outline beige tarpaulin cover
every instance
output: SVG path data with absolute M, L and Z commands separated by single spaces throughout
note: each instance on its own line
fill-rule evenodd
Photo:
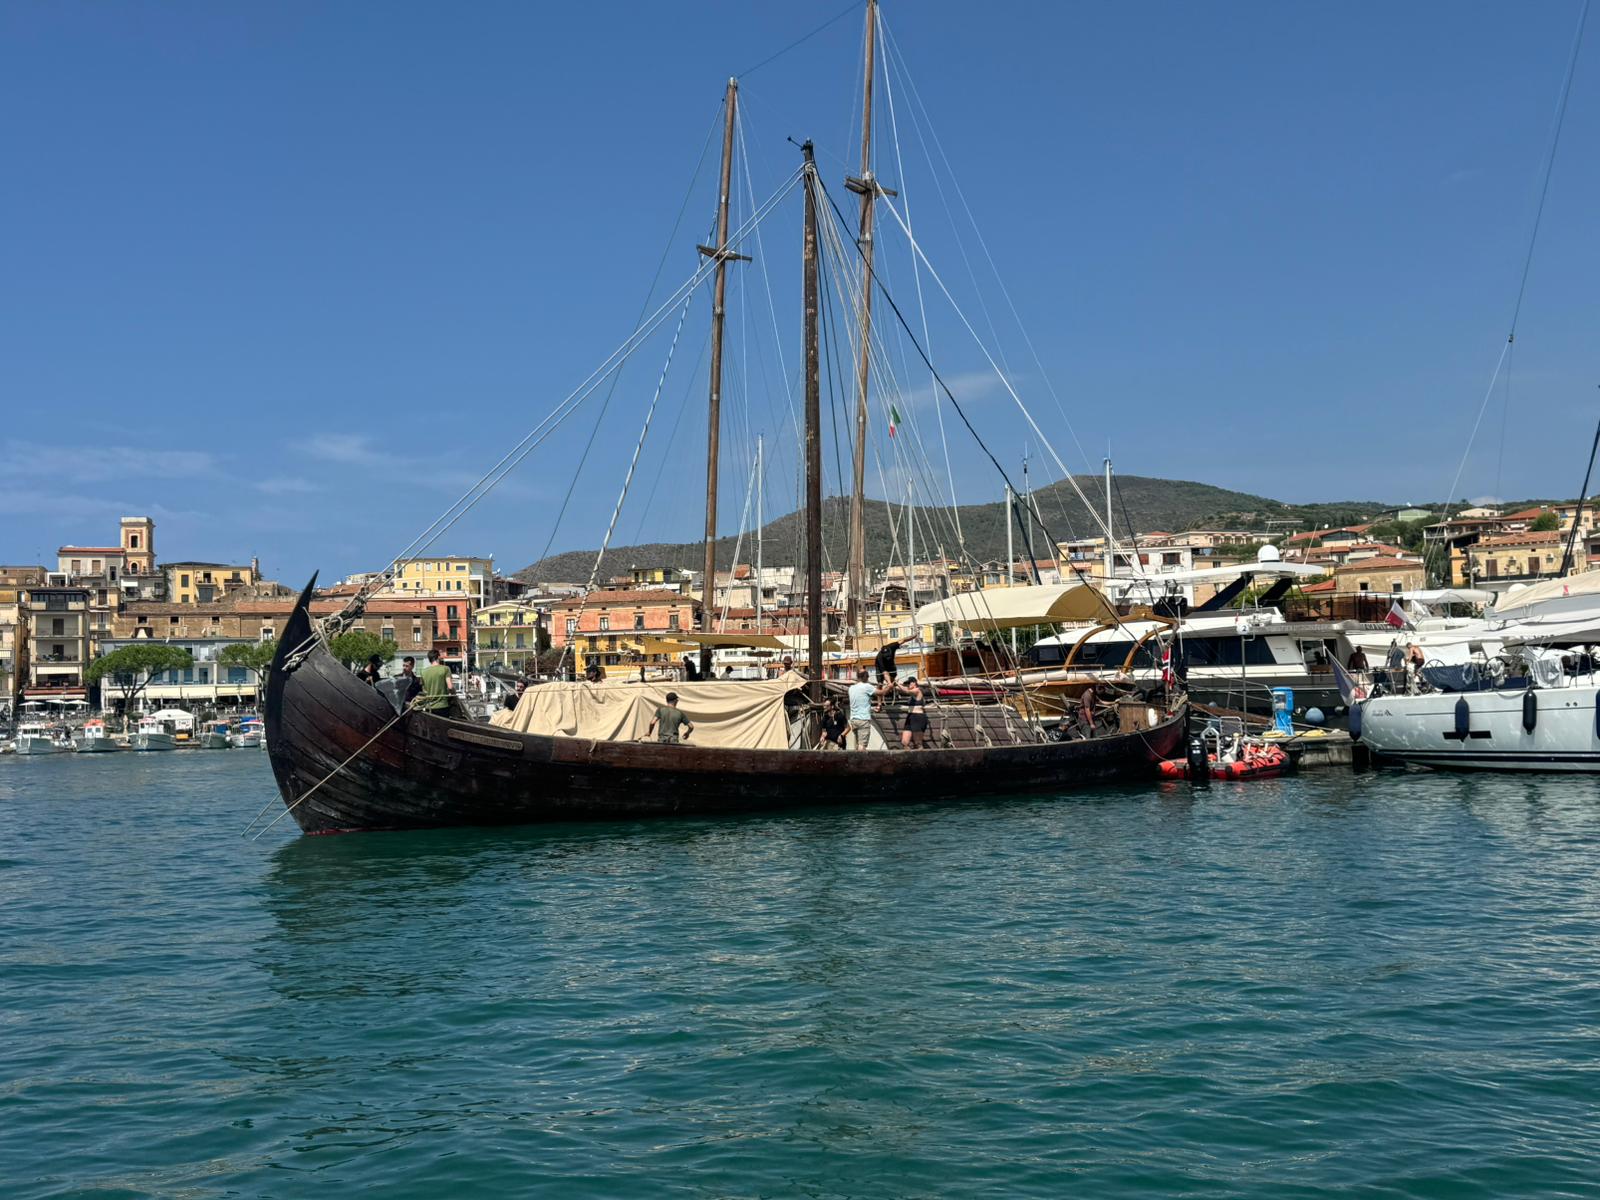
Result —
M 643 738 L 656 710 L 669 691 L 678 693 L 678 706 L 695 726 L 689 742 L 700 746 L 757 749 L 786 749 L 789 744 L 789 727 L 783 700 L 790 691 L 806 687 L 806 680 L 794 671 L 773 680 L 726 680 L 690 683 L 547 683 L 528 688 L 505 726 L 522 732 L 548 736 L 572 736 L 601 740 L 628 741 Z
M 1086 584 L 1069 585 L 1027 585 L 962 592 L 918 609 L 915 619 L 919 626 L 950 624 L 975 629 L 997 629 L 1085 621 L 1116 623 L 1119 619 L 1116 609 L 1100 591 Z M 1148 613 L 1148 609 L 1135 609 L 1126 619 Z

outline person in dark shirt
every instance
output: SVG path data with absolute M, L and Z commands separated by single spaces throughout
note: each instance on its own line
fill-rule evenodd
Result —
M 836 698 L 831 697 L 826 701 L 821 723 L 821 737 L 818 748 L 825 750 L 846 750 L 846 737 L 850 724 L 846 714 Z
M 408 656 L 403 659 L 401 673 L 395 681 L 396 698 L 401 708 L 409 705 L 414 698 L 421 693 L 422 685 L 415 672 L 415 658 Z
M 358 677 L 371 686 L 376 686 L 381 677 L 382 658 L 375 654 L 370 656 L 366 664 L 358 672 Z
M 693 725 L 685 713 L 676 707 L 679 696 L 674 692 L 668 692 L 665 698 L 665 704 L 658 706 L 647 728 L 646 737 L 656 734 L 659 742 L 663 744 L 679 744 L 681 736 L 684 740 L 693 732 Z
M 886 684 L 892 689 L 897 678 L 896 653 L 903 642 L 893 641 L 883 645 L 875 655 L 874 665 L 880 689 Z

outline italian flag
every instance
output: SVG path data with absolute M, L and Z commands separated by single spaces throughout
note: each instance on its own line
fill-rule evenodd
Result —
M 888 428 L 890 437 L 893 438 L 901 422 L 901 418 L 896 407 L 892 403 Z

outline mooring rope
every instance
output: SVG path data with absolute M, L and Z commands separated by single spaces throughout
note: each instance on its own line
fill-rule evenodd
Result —
M 251 840 L 257 840 L 357 758 L 380 737 L 414 709 L 421 695 L 411 701 L 359 748 L 290 805 L 271 822 L 259 830 Z M 271 805 L 269 800 L 240 834 L 245 836 Z

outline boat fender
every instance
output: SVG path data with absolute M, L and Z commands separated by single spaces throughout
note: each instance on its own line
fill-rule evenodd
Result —
M 1357 703 L 1350 706 L 1348 717 L 1348 726 L 1352 739 L 1356 741 L 1360 740 L 1362 728 L 1362 720 L 1363 704 Z
M 1187 752 L 1188 778 L 1191 784 L 1204 787 L 1209 781 L 1211 763 L 1202 739 L 1195 737 L 1189 740 Z
M 1535 692 L 1531 689 L 1524 694 L 1522 705 L 1522 722 L 1524 730 L 1529 733 L 1533 732 L 1537 723 L 1537 698 Z
M 1471 723 L 1471 712 L 1469 703 L 1465 697 L 1460 697 L 1457 702 L 1454 709 L 1454 732 L 1463 742 L 1470 733 Z

